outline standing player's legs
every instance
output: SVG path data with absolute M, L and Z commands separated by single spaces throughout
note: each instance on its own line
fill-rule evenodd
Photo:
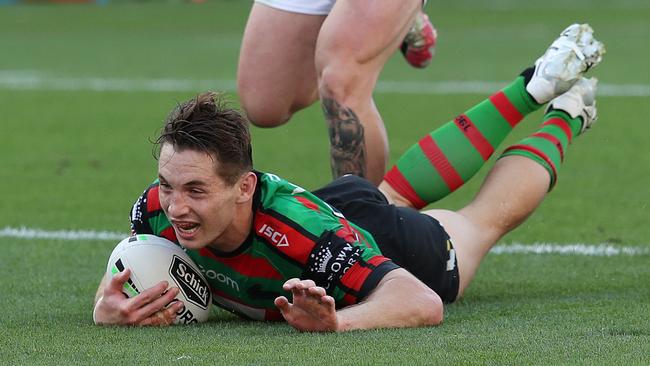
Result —
M 317 42 L 315 62 L 318 75 L 318 89 L 329 131 L 331 150 L 331 165 L 334 178 L 349 173 L 365 177 L 376 184 L 380 182 L 384 173 L 388 154 L 388 145 L 384 124 L 372 98 L 372 93 L 381 70 L 388 59 L 398 48 L 411 25 L 415 16 L 421 8 L 421 0 L 394 1 L 390 0 L 338 0 L 323 25 Z
M 284 123 L 297 111 L 310 105 L 317 100 L 317 77 L 314 65 L 314 57 L 317 37 L 322 24 L 326 16 L 302 14 L 277 9 L 258 3 L 254 3 L 245 30 L 241 48 L 237 76 L 238 92 L 241 99 L 242 106 L 251 122 L 260 127 L 273 127 Z

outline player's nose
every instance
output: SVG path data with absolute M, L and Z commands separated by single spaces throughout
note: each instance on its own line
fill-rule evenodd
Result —
M 190 209 L 185 198 L 180 194 L 175 192 L 169 195 L 167 206 L 167 215 L 171 218 L 179 218 L 188 213 Z

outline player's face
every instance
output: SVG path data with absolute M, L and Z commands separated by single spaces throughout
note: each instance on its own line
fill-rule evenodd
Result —
M 163 144 L 160 154 L 158 167 L 160 184 L 159 197 L 162 209 L 171 223 L 180 243 L 188 249 L 196 249 L 211 245 L 218 249 L 227 250 L 229 245 L 228 241 L 231 237 L 238 204 L 241 195 L 237 184 L 230 186 L 216 173 L 216 161 L 208 154 L 191 150 L 176 151 L 171 144 Z

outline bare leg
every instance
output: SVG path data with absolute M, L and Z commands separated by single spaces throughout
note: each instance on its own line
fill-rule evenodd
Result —
M 432 216 L 441 223 L 449 235 L 454 246 L 458 263 L 460 283 L 459 298 L 472 280 L 482 260 L 492 247 L 500 238 L 520 225 L 539 205 L 545 197 L 550 185 L 550 176 L 546 169 L 531 159 L 519 156 L 508 156 L 498 160 L 486 178 L 477 195 L 471 203 L 456 212 L 448 210 L 436 209 L 424 211 L 422 213 Z M 402 197 L 383 181 L 379 188 L 391 203 L 405 207 L 412 207 L 409 201 Z
M 460 281 L 459 297 L 463 293 L 472 280 L 482 260 L 492 247 L 500 238 L 520 225 L 539 205 L 546 195 L 550 182 L 550 177 L 547 171 L 539 164 L 527 158 L 516 156 L 510 156 L 498 160 L 486 179 L 474 200 L 470 204 L 456 212 L 444 210 L 431 210 L 422 212 L 435 218 L 443 225 L 450 236 L 456 252 Z
M 388 152 L 388 145 L 384 124 L 372 98 L 372 93 L 379 75 L 387 59 L 397 50 L 410 26 L 421 5 L 420 0 L 396 1 L 390 0 L 371 0 L 365 1 L 339 0 L 323 24 L 317 43 L 315 60 L 318 77 L 319 92 L 330 135 L 332 172 L 335 177 L 350 173 L 366 177 L 377 185 L 384 175 Z
M 256 2 L 252 8 L 243 38 L 237 74 L 238 90 L 243 107 L 252 123 L 262 127 L 273 127 L 284 123 L 297 111 L 310 105 L 317 100 L 317 79 L 314 58 L 317 37 L 325 16 L 308 15 L 278 10 Z

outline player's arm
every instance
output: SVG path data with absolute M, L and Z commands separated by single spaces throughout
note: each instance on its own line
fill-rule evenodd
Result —
M 130 299 L 122 293 L 122 289 L 130 275 L 131 270 L 127 269 L 113 276 L 105 275 L 99 285 L 95 298 L 93 317 L 95 324 L 102 325 L 169 325 L 173 323 L 177 312 L 183 308 L 182 302 L 176 301 L 166 307 L 178 295 L 179 289 L 175 287 L 167 290 L 168 283 L 163 281 Z
M 359 329 L 414 327 L 438 325 L 442 322 L 444 313 L 442 300 L 436 293 L 404 269 L 395 269 L 386 274 L 380 281 L 374 290 L 360 303 L 336 311 L 334 298 L 326 294 L 325 290 L 321 287 L 316 286 L 312 280 L 291 279 L 285 283 L 284 290 L 293 292 L 293 304 L 284 297 L 279 297 L 274 301 L 289 324 L 301 331 L 343 331 Z
M 345 330 L 383 328 L 432 326 L 441 324 L 444 316 L 444 309 L 442 300 L 435 292 L 407 271 L 401 268 L 392 271 L 385 275 L 376 288 L 367 298 L 358 304 L 350 306 L 340 310 L 337 315 L 339 331 Z

